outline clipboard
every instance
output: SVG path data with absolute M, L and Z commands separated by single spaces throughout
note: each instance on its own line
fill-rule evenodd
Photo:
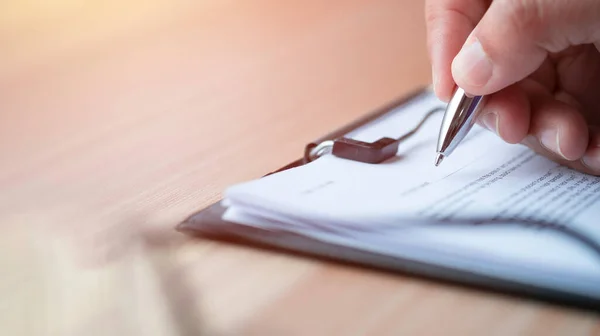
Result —
M 176 230 L 190 236 L 249 246 L 326 261 L 374 270 L 410 276 L 505 296 L 530 299 L 536 301 L 579 309 L 590 310 L 600 312 L 600 300 L 570 293 L 535 286 L 514 281 L 495 278 L 442 266 L 425 263 L 403 258 L 368 252 L 350 247 L 324 242 L 294 233 L 275 229 L 261 229 L 225 221 L 222 217 L 226 208 L 218 201 L 194 213 L 177 225 Z M 402 139 L 383 138 L 372 143 L 357 142 L 343 136 L 409 103 L 432 93 L 431 87 L 421 87 L 416 90 L 389 103 L 307 144 L 302 157 L 263 175 L 266 176 L 306 164 L 326 150 L 338 156 L 369 163 L 376 164 L 396 154 L 397 145 Z

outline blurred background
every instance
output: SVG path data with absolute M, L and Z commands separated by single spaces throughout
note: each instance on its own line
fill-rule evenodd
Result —
M 340 1 L 210 0 L 114 0 L 92 1 L 58 0 L 19 0 L 0 2 L 0 270 L 0 333 L 7 335 L 276 335 L 302 330 L 345 333 L 345 322 L 365 316 L 363 310 L 340 310 L 331 303 L 339 299 L 369 307 L 361 298 L 346 295 L 377 285 L 396 286 L 389 278 L 367 279 L 355 271 L 304 259 L 180 236 L 173 228 L 185 217 L 215 201 L 229 184 L 258 177 L 299 157 L 305 143 L 432 81 L 426 52 L 423 0 Z M 376 298 L 388 296 L 384 290 L 370 293 Z M 304 325 L 305 320 L 317 323 L 313 329 Z

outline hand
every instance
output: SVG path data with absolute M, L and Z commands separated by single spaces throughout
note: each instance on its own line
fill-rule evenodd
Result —
M 426 0 L 426 11 L 429 53 L 432 63 L 434 89 L 438 98 L 448 102 L 456 85 L 473 95 L 489 95 L 489 99 L 477 123 L 493 131 L 507 143 L 523 143 L 539 153 L 565 165 L 589 174 L 600 175 L 600 0 Z

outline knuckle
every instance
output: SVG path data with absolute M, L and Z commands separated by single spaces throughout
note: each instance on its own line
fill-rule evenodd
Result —
M 543 0 L 504 0 L 504 8 L 507 12 L 506 18 L 510 21 L 506 24 L 510 24 L 517 28 L 519 32 L 537 35 L 543 31 L 546 20 L 547 11 L 545 9 L 551 1 Z

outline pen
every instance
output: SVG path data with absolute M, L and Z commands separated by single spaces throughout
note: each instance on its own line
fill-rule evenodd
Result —
M 444 115 L 440 129 L 437 146 L 437 154 L 435 160 L 435 166 L 439 166 L 443 159 L 451 154 L 465 137 L 473 126 L 484 104 L 485 96 L 468 96 L 463 89 L 457 88 L 452 98 L 448 104 Z

